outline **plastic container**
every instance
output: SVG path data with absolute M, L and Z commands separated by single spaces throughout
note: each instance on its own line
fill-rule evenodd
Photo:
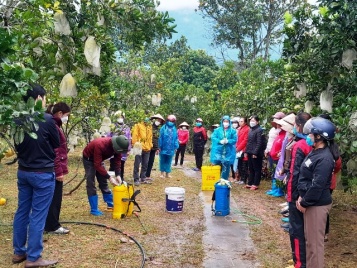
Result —
M 121 185 L 113 187 L 113 205 L 114 203 L 113 212 L 113 219 L 119 219 L 123 218 L 127 216 L 131 216 L 133 212 L 134 206 L 133 202 L 129 202 L 129 200 L 132 196 L 134 192 L 134 189 L 132 185 L 127 185 L 121 184 Z
M 172 213 L 177 213 L 182 212 L 185 195 L 185 190 L 184 188 L 176 187 L 167 187 L 166 189 L 165 187 L 166 201 L 166 211 Z
M 203 191 L 210 190 L 210 191 L 214 190 L 214 186 L 216 182 L 220 180 L 221 168 L 219 165 L 214 165 L 216 166 L 202 166 L 201 170 L 202 172 L 202 185 L 201 190 Z
M 226 185 L 221 185 L 218 183 L 216 183 L 215 186 L 215 215 L 218 216 L 225 216 L 230 214 L 230 188 Z

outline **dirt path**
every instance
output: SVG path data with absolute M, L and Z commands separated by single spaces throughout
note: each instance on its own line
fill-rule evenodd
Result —
M 248 268 L 259 267 L 259 263 L 254 258 L 256 252 L 253 241 L 250 237 L 250 230 L 248 225 L 237 223 L 231 219 L 236 218 L 240 221 L 244 221 L 243 217 L 238 217 L 238 218 L 231 214 L 225 217 L 213 216 L 211 211 L 212 199 L 212 195 L 213 191 L 201 191 L 200 196 L 202 201 L 205 218 L 205 225 L 206 229 L 203 235 L 203 240 L 205 255 L 203 266 L 208 268 L 215 267 L 223 267 Z M 180 170 L 187 176 L 201 180 L 201 172 L 196 172 L 189 168 L 184 168 Z M 233 196 L 230 197 L 230 206 L 231 210 L 239 210 L 238 206 Z

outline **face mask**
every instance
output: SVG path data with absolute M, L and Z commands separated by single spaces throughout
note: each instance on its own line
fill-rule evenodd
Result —
M 68 116 L 65 116 L 61 118 L 62 123 L 66 123 L 68 120 Z
M 228 128 L 229 127 L 229 123 L 227 122 L 223 122 L 223 126 L 224 128 Z
M 199 127 L 203 126 L 202 125 L 202 123 L 198 122 L 196 122 L 196 126 Z
M 293 128 L 293 133 L 296 137 L 298 133 L 298 132 L 295 126 Z
M 186 127 L 182 127 L 182 130 L 186 130 L 187 128 Z
M 306 138 L 306 142 L 308 146 L 313 146 L 314 142 L 314 140 L 313 142 L 310 136 L 307 136 Z
M 119 124 L 123 124 L 124 123 L 124 119 L 122 118 L 120 118 L 117 120 Z
M 156 121 L 153 123 L 157 126 L 159 126 L 161 124 L 160 121 Z
M 238 126 L 238 124 L 237 123 L 233 123 L 232 126 L 233 128 L 237 128 Z
M 256 126 L 258 124 L 255 122 L 250 122 L 250 127 L 252 128 Z
M 174 126 L 174 123 L 170 121 L 168 121 L 167 124 L 167 126 L 171 127 Z

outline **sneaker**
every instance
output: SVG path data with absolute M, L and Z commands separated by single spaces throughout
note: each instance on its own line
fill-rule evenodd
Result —
M 67 229 L 61 226 L 62 227 L 60 227 L 56 230 L 50 233 L 57 234 L 67 234 L 71 231 Z
M 154 179 L 150 177 L 146 177 L 145 180 L 151 181 L 155 180 Z
M 172 165 L 175 166 L 177 166 L 177 164 Z
M 134 182 L 135 187 L 136 186 L 140 186 L 140 182 L 137 180 L 135 181 Z
M 197 168 L 193 168 L 194 171 L 200 171 L 200 169 L 196 167 Z
M 139 182 L 142 184 L 152 184 L 152 181 L 151 180 L 143 179 Z
M 243 182 L 245 181 L 237 181 L 234 183 L 238 183 L 240 185 L 246 184 Z

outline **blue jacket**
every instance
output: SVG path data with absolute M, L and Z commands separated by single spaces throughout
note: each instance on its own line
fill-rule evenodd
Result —
M 160 154 L 168 155 L 172 155 L 176 152 L 175 151 L 179 146 L 177 131 L 176 127 L 174 126 L 168 126 L 167 123 L 161 127 L 158 141 L 158 145 L 160 150 Z
M 236 152 L 235 145 L 237 141 L 237 131 L 231 127 L 231 122 L 229 116 L 224 116 L 221 122 L 219 128 L 215 129 L 211 137 L 212 144 L 211 147 L 210 160 L 212 164 L 217 164 L 228 161 L 233 164 L 235 160 Z M 229 120 L 229 126 L 227 130 L 224 130 L 223 125 L 223 120 Z M 228 143 L 223 145 L 219 142 L 224 138 L 228 138 Z

